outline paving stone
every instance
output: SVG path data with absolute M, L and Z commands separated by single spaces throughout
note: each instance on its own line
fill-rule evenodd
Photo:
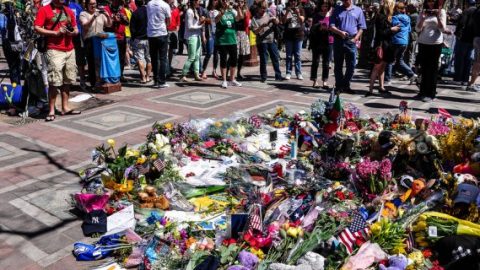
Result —
M 12 210 L 11 214 L 4 216 L 3 214 L 0 218 L 0 223 L 8 228 L 0 231 L 0 234 L 11 234 L 23 236 L 28 237 L 32 237 L 43 230 L 47 230 L 49 227 L 29 215 L 25 214 L 17 208 L 14 209 L 16 210 Z
M 61 148 L 36 140 L 30 138 L 17 133 L 9 132 L 0 133 L 0 171 L 15 167 L 23 166 L 48 155 L 48 156 L 52 157 L 64 152 L 65 150 Z
M 55 230 L 51 230 L 40 234 L 37 236 L 30 238 L 30 242 L 48 254 L 52 254 L 72 244 L 76 241 L 68 237 L 63 234 L 59 233 Z M 60 229 L 61 227 L 56 228 Z M 67 225 L 62 225 L 65 226 Z
M 163 102 L 176 104 L 186 106 L 202 109 L 207 109 L 221 105 L 225 105 L 226 103 L 239 100 L 242 98 L 246 97 L 245 95 L 235 94 L 228 92 L 223 92 L 208 90 L 200 88 L 192 88 L 187 91 L 172 94 L 168 95 L 163 95 L 149 99 L 154 102 Z
M 84 114 L 69 118 L 65 120 L 60 120 L 49 124 L 51 125 L 90 137 L 101 140 L 116 137 L 151 125 L 156 121 L 164 121 L 172 116 L 167 114 L 145 109 L 136 108 L 123 105 L 121 105 L 105 108 Z

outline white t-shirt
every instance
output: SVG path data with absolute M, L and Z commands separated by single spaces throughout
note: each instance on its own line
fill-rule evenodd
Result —
M 147 37 L 155 37 L 164 36 L 168 35 L 167 27 L 164 19 L 171 17 L 171 11 L 170 7 L 167 3 L 162 0 L 151 0 L 147 5 L 147 15 L 148 19 L 147 30 Z
M 424 20 L 423 25 L 420 25 L 420 18 L 416 26 L 416 31 L 419 32 L 417 42 L 422 44 L 433 45 L 442 44 L 444 40 L 443 33 L 443 29 L 440 29 L 437 16 L 429 16 Z M 446 18 L 447 18 L 445 10 L 441 8 L 440 18 L 442 25 L 446 27 Z

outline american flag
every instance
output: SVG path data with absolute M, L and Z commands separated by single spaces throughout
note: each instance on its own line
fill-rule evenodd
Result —
M 165 162 L 159 158 L 160 159 L 156 159 L 153 163 L 153 165 L 159 172 L 162 171 L 165 167 Z
M 445 109 L 442 108 L 438 108 L 438 114 L 443 117 L 447 119 L 450 118 L 452 118 L 451 114 Z
M 255 128 L 260 128 L 262 124 L 262 122 L 261 118 L 257 115 L 253 115 L 249 118 L 248 123 L 252 124 Z
M 346 247 L 348 254 L 352 254 L 355 244 L 356 246 L 357 241 L 364 242 L 368 239 L 370 230 L 368 229 L 367 224 L 365 220 L 359 212 L 354 212 L 353 215 L 352 222 L 349 227 L 348 227 L 339 234 L 338 238 L 341 243 Z
M 248 232 L 252 233 L 252 234 L 256 231 L 262 232 L 262 219 L 260 213 L 260 206 L 255 204 L 256 205 L 252 205 L 252 209 L 250 213 L 248 225 Z

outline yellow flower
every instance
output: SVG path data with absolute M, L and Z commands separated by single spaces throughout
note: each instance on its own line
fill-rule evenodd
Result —
M 264 252 L 260 249 L 250 248 L 250 252 L 255 255 L 261 260 L 263 260 L 265 256 Z
M 382 227 L 381 226 L 379 223 L 380 222 L 377 222 L 373 223 L 370 227 L 370 231 L 371 229 L 372 234 L 376 235 L 377 234 L 380 232 Z
M 13 82 L 12 85 L 13 88 L 16 88 L 17 86 L 16 82 Z
M 138 157 L 136 162 L 137 164 L 141 164 L 145 163 L 147 159 L 146 156 L 142 155 L 141 157 Z
M 107 142 L 109 146 L 113 148 L 114 147 L 116 142 L 115 141 L 114 139 L 108 139 Z
M 231 127 L 227 129 L 226 132 L 226 133 L 230 135 L 234 133 L 235 129 L 232 127 Z
M 7 86 L 3 86 L 3 91 L 6 92 L 7 92 L 8 89 Z
M 222 123 L 220 121 L 216 121 L 214 124 L 214 126 L 218 128 L 222 127 Z
M 164 127 L 168 130 L 172 130 L 173 128 L 173 124 L 170 122 L 168 122 L 164 124 Z

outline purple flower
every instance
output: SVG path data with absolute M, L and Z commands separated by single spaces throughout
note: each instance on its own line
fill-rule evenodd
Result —
M 356 165 L 356 170 L 357 174 L 362 180 L 366 180 L 371 178 L 371 176 L 376 176 L 379 168 L 379 164 L 378 161 L 372 161 L 367 157 L 366 159 Z
M 388 159 L 383 159 L 380 164 L 379 169 L 380 176 L 382 179 L 389 180 L 391 179 L 391 175 L 392 165 L 390 160 Z
M 244 250 L 239 253 L 238 258 L 239 262 L 248 269 L 253 270 L 258 262 L 259 261 L 257 256 L 247 251 Z

